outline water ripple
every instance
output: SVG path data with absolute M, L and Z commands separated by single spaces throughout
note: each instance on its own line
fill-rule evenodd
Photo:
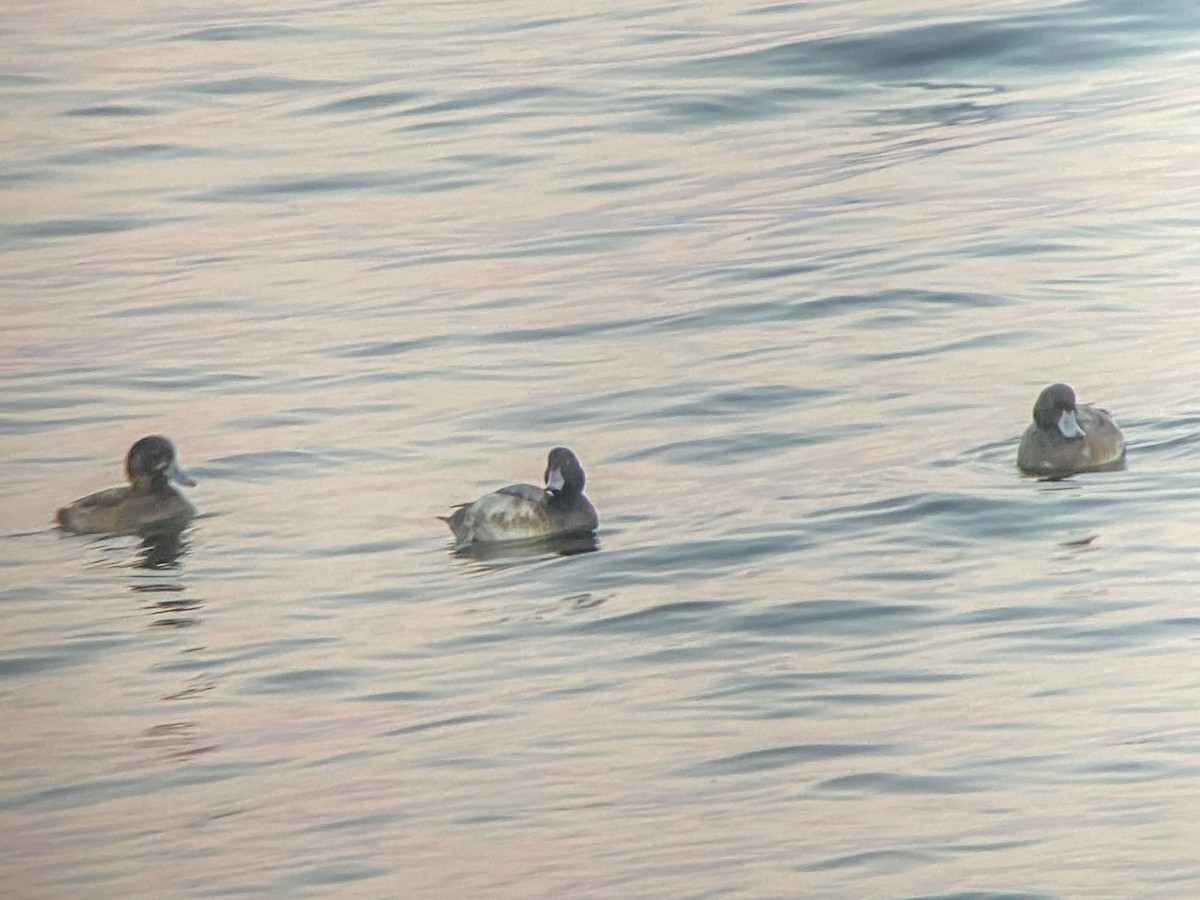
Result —
M 783 747 L 767 748 L 710 761 L 688 767 L 679 774 L 689 777 L 712 777 L 747 774 L 807 764 L 816 761 L 890 753 L 892 749 L 884 745 L 820 744 L 805 744 Z

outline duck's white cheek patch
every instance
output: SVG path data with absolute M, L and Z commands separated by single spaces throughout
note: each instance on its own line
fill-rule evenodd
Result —
M 1064 411 L 1060 416 L 1058 422 L 1058 428 L 1063 435 L 1068 438 L 1073 438 L 1077 436 L 1083 436 L 1086 434 L 1079 426 L 1076 419 L 1075 413 L 1070 411 Z

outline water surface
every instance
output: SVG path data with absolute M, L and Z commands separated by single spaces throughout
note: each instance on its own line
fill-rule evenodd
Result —
M 17 1 L 3 15 L 0 319 L 0 703 L 0 889 L 12 896 L 1193 897 L 1200 888 L 1195 802 L 1200 793 L 1200 620 L 1193 603 L 1199 533 L 1195 315 L 1200 8 L 1191 3 L 867 2 L 598 4 L 551 10 L 535 4 L 110 4 L 87 12 Z M 538 480 L 551 445 L 577 451 L 602 520 L 595 553 L 458 557 L 435 514 L 504 483 Z M 118 481 L 125 449 L 143 433 L 169 434 L 199 485 L 188 493 L 202 513 L 176 546 L 63 536 L 49 528 L 55 506 Z M 1129 440 L 1129 470 L 1041 484 L 1014 472 L 1015 445 L 1040 387 L 1059 379 L 1113 410 Z

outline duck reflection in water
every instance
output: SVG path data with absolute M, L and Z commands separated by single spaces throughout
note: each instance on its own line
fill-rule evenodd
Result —
M 457 558 L 474 560 L 482 562 L 531 560 L 551 556 L 568 556 L 592 552 L 601 549 L 596 534 L 587 533 L 574 535 L 518 541 L 468 544 L 451 548 L 452 554 Z
M 136 569 L 147 570 L 134 578 L 129 590 L 145 597 L 147 603 L 143 608 L 151 617 L 149 624 L 156 627 L 190 627 L 200 622 L 195 613 L 204 605 L 203 601 L 190 593 L 182 577 L 181 558 L 191 550 L 180 529 L 154 532 L 143 536 L 136 560 L 131 565 Z
M 179 528 L 165 529 L 142 534 L 142 542 L 138 552 L 136 567 L 151 570 L 165 570 L 179 568 L 179 559 L 189 551 L 189 545 L 183 538 L 183 530 Z

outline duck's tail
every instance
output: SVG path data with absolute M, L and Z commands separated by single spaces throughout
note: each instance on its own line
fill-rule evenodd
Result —
M 450 516 L 437 516 L 438 519 L 446 523 L 454 534 L 457 540 L 462 541 L 466 535 L 467 529 L 465 523 L 467 512 L 470 503 L 457 505 Z

